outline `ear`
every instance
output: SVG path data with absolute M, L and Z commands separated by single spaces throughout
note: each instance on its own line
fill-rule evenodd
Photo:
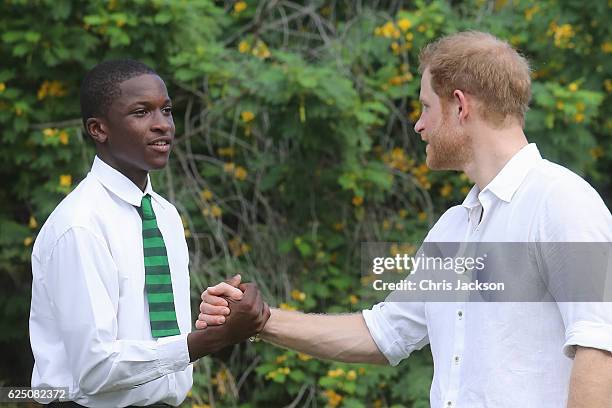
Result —
M 93 117 L 95 118 L 88 118 L 86 122 L 86 129 L 95 142 L 101 144 L 105 143 L 108 137 L 106 126 L 102 119 Z
M 455 106 L 455 111 L 452 113 L 456 114 L 459 121 L 465 121 L 468 117 L 470 113 L 470 105 L 468 99 L 466 95 L 463 91 L 459 90 L 454 90 L 453 95 Z

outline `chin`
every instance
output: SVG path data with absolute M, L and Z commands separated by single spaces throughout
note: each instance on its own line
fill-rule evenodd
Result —
M 169 155 L 164 157 L 160 157 L 153 159 L 147 160 L 147 165 L 148 163 L 149 170 L 156 170 L 163 169 L 167 164 L 169 159 Z

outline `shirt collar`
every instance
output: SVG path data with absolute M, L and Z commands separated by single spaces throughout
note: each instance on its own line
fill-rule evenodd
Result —
M 506 202 L 510 202 L 513 196 L 529 172 L 542 158 L 535 143 L 530 143 L 517 152 L 487 186 L 481 192 L 476 184 L 474 185 L 466 197 L 462 204 L 465 208 L 470 209 L 480 205 L 479 194 L 489 191 L 502 200 Z
M 106 188 L 121 199 L 134 206 L 140 207 L 143 195 L 149 194 L 160 206 L 164 207 L 164 203 L 153 190 L 151 185 L 150 176 L 147 174 L 147 184 L 144 192 L 139 189 L 132 181 L 120 172 L 106 163 L 96 155 L 90 173 Z

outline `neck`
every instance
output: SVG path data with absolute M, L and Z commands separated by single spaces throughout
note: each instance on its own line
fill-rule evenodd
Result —
M 521 127 L 519 125 L 501 129 L 493 129 L 488 127 L 484 127 L 473 133 L 476 136 L 472 138 L 473 144 L 472 148 L 473 154 L 470 162 L 465 165 L 463 170 L 466 174 L 478 187 L 481 190 L 488 185 L 516 153 L 528 144 L 527 140 Z
M 107 164 L 122 174 L 133 182 L 143 193 L 147 185 L 148 175 L 147 171 L 138 169 L 130 168 L 126 166 L 122 166 L 120 161 L 115 160 L 113 156 L 107 155 L 99 150 L 97 152 L 98 157 Z

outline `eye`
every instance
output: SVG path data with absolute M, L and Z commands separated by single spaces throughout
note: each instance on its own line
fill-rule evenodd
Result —
M 133 110 L 132 114 L 138 117 L 142 117 L 146 115 L 147 113 L 148 112 L 144 109 L 138 109 L 134 111 Z
M 162 112 L 166 114 L 171 114 L 172 112 L 172 108 L 171 106 L 167 106 L 162 109 Z

